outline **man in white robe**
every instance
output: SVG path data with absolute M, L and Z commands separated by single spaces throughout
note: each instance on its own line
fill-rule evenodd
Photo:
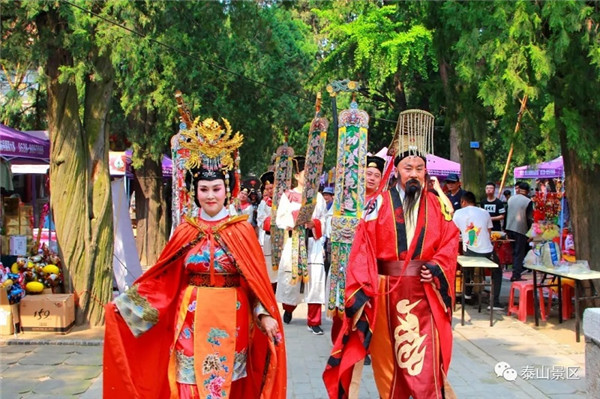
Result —
M 304 300 L 308 305 L 307 325 L 309 331 L 316 335 L 322 335 L 323 331 L 321 327 L 321 308 L 325 301 L 325 290 L 326 276 L 324 266 L 323 230 L 327 213 L 326 204 L 321 194 L 317 193 L 317 203 L 313 212 L 311 221 L 302 226 L 295 227 L 295 221 L 301 207 L 302 193 L 304 186 L 304 157 L 295 157 L 294 162 L 294 175 L 297 185 L 294 189 L 286 191 L 279 201 L 276 218 L 277 227 L 286 230 L 278 273 L 276 296 L 278 302 L 282 302 L 284 311 L 284 322 L 289 324 L 292 318 L 292 314 L 298 304 Z

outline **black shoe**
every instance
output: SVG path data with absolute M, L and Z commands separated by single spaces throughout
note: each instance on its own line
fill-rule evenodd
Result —
M 371 359 L 369 355 L 367 355 L 364 360 L 364 365 L 371 365 Z
M 503 311 L 505 308 L 506 307 L 500 304 L 497 304 L 493 306 L 493 310 L 498 311 Z M 488 305 L 487 310 L 490 310 L 490 306 L 489 307 Z
M 512 282 L 517 281 L 525 281 L 525 279 L 519 276 L 520 277 L 514 277 L 514 276 L 510 278 L 511 283 Z
M 319 326 L 308 326 L 308 331 L 309 331 L 316 335 L 323 335 L 324 333 L 321 327 Z
M 285 311 L 283 316 L 283 320 L 286 324 L 290 324 L 290 323 L 292 319 L 292 313 L 287 311 Z

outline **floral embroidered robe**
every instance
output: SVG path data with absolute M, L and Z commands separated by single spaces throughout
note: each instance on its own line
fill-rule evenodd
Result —
M 285 343 L 275 344 L 256 326 L 252 307 L 258 304 L 260 313 L 268 313 L 277 320 L 282 334 L 283 328 L 256 236 L 243 215 L 212 222 L 202 220 L 188 221 L 179 226 L 155 265 L 134 283 L 131 289 L 106 306 L 107 323 L 105 330 L 104 375 L 104 397 L 157 398 L 183 398 L 195 395 L 210 399 L 239 397 L 286 398 Z M 238 387 L 233 395 L 232 385 Z

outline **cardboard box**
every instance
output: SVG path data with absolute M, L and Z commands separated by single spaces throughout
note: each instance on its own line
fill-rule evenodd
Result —
M 4 235 L 0 235 L 0 254 L 3 255 L 8 255 L 9 251 L 9 241 L 8 236 Z M 9 266 L 11 265 L 6 265 Z
M 23 298 L 20 303 L 20 316 L 21 326 L 23 331 L 55 332 L 65 334 L 69 332 L 74 325 L 75 321 L 74 294 L 42 294 L 40 295 L 28 295 Z
M 10 216 L 6 215 L 4 219 L 4 226 L 6 227 L 10 227 L 14 226 L 18 228 L 20 225 L 19 218 L 16 216 Z
M 33 214 L 33 206 L 31 205 L 21 205 L 19 209 L 19 213 L 22 219 L 23 218 L 30 218 Z
M 19 205 L 20 201 L 19 198 L 12 198 L 8 197 L 8 198 L 5 197 L 3 201 L 4 202 L 3 206 L 4 214 L 5 217 L 12 216 L 18 216 L 19 214 Z
M 30 205 L 24 205 L 20 207 L 19 214 L 19 223 L 21 227 L 28 226 L 26 227 L 31 227 L 32 223 L 33 215 L 33 207 Z
M 14 235 L 9 237 L 9 255 L 18 256 L 25 256 L 27 253 L 27 236 Z
M 19 305 L 15 304 L 11 305 L 9 302 L 6 290 L 4 287 L 0 287 L 0 335 L 11 335 L 15 332 L 15 328 L 19 323 Z
M 32 237 L 33 236 L 31 227 L 21 225 L 21 226 L 19 230 L 19 235 L 23 235 L 28 237 Z
M 17 326 L 19 322 L 19 304 L 14 304 L 12 305 L 0 305 L 0 335 L 12 335 L 15 331 L 15 326 Z
M 7 226 L 5 227 L 5 231 L 7 236 L 19 235 L 20 230 L 19 226 L 10 225 L 12 226 Z

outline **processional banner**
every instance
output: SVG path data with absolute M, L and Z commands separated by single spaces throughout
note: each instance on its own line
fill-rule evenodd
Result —
M 331 252 L 330 285 L 328 305 L 328 313 L 333 316 L 337 312 L 344 313 L 345 270 L 348 260 L 355 232 L 364 210 L 366 193 L 365 178 L 369 115 L 363 110 L 359 110 L 356 101 L 356 93 L 359 89 L 359 83 L 352 81 L 335 81 L 326 88 L 333 98 L 335 110 L 335 98 L 338 92 L 352 92 L 353 97 L 349 109 L 341 111 L 338 118 L 338 138 L 336 171 L 333 207 L 333 214 L 331 222 Z

